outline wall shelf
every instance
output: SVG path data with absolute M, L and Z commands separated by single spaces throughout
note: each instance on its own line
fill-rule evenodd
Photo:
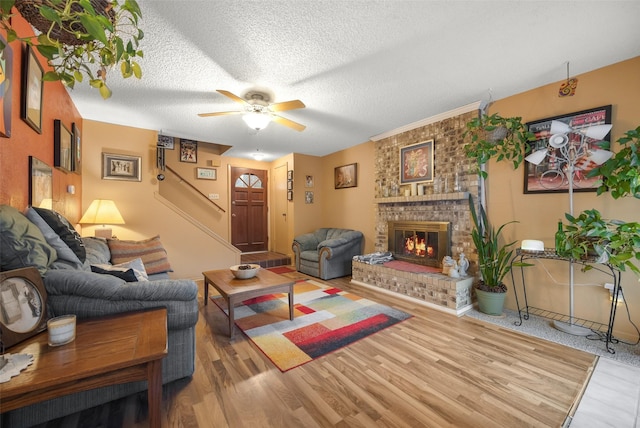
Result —
M 469 196 L 469 192 L 454 192 L 450 193 L 434 194 L 412 196 L 400 196 L 375 198 L 375 204 L 394 204 L 401 203 L 424 202 L 452 201 L 457 200 L 468 200 Z

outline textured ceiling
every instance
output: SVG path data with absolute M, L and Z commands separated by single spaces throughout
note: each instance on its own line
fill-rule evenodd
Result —
M 229 146 L 228 156 L 248 157 L 260 150 L 268 161 L 292 152 L 321 156 L 367 141 L 370 137 L 473 102 L 495 100 L 566 78 L 568 60 L 572 76 L 640 55 L 640 1 L 372 1 L 322 0 L 248 1 L 138 0 L 143 13 L 143 78 L 123 80 L 115 69 L 108 75 L 113 97 L 106 101 L 86 85 L 79 85 L 70 93 L 83 118 L 161 131 L 165 134 Z M 241 105 L 214 91 L 219 88 L 240 95 L 257 88 L 269 91 L 275 103 L 300 98 L 307 108 L 282 112 L 282 116 L 308 126 L 302 133 L 275 123 L 258 132 L 249 129 L 238 115 L 200 118 L 197 113 L 241 110 Z

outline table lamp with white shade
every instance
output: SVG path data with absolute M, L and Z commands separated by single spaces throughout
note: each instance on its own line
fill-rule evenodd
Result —
M 116 203 L 112 200 L 95 199 L 90 205 L 78 223 L 83 224 L 97 224 L 103 227 L 95 229 L 95 236 L 109 239 L 112 238 L 112 229 L 105 225 L 121 224 L 125 224 L 124 220 L 115 204 Z

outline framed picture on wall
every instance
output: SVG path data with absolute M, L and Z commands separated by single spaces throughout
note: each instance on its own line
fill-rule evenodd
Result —
M 357 163 L 336 167 L 334 170 L 334 179 L 335 189 L 340 189 L 344 188 L 357 187 Z
M 287 173 L 287 179 L 290 181 L 294 180 L 293 179 L 293 170 L 288 170 Z
M 527 129 L 535 135 L 535 141 L 528 142 L 531 149 L 530 153 L 540 150 L 547 150 L 547 154 L 540 164 L 536 165 L 525 160 L 524 177 L 524 194 L 549 193 L 568 193 L 569 187 L 567 172 L 567 158 L 561 152 L 570 147 L 578 152 L 582 135 L 581 130 L 597 125 L 611 124 L 612 114 L 612 105 L 600 107 L 542 119 L 526 123 Z M 589 158 L 590 150 L 598 148 L 598 142 L 603 140 L 610 141 L 610 131 L 604 138 L 596 140 L 585 136 L 583 143 L 587 146 L 582 157 L 576 160 L 573 176 L 573 192 L 595 192 L 599 186 L 600 177 L 587 177 L 588 172 L 596 166 Z M 566 125 L 566 137 L 563 141 L 563 146 L 550 144 L 551 126 L 554 120 Z
M 112 180 L 141 181 L 141 157 L 106 153 L 102 153 L 102 179 Z
M 193 163 L 197 163 L 197 142 L 192 140 L 180 139 L 180 161 L 183 162 Z
M 5 47 L 0 53 L 0 70 L 3 77 L 0 82 L 0 97 L 2 97 L 2 102 L 0 102 L 0 117 L 3 121 L 0 125 L 0 137 L 10 137 L 11 133 L 12 101 L 11 90 L 13 82 L 13 50 L 4 37 L 0 36 L 0 40 Z
M 78 173 L 76 174 L 81 174 L 82 159 L 81 156 L 81 133 L 79 129 L 75 123 L 72 123 L 72 138 L 73 142 L 72 146 L 73 168 L 73 172 Z
M 53 170 L 49 165 L 33 156 L 29 156 L 30 171 L 29 180 L 29 205 L 40 208 L 52 209 L 53 199 Z
M 217 178 L 217 170 L 214 168 L 202 168 L 198 167 L 197 169 L 196 167 L 196 178 L 199 179 L 216 180 Z
M 54 119 L 54 167 L 58 168 L 64 171 L 69 172 L 73 171 L 74 166 L 73 153 L 73 136 L 69 129 L 58 119 Z
M 42 111 L 43 89 L 43 83 L 42 79 L 44 74 L 43 69 L 38 60 L 31 46 L 26 45 L 26 50 L 24 54 L 21 99 L 21 118 L 38 133 L 42 134 Z
M 158 137 L 158 141 L 157 143 L 158 147 L 162 147 L 165 149 L 174 150 L 174 137 L 159 134 Z
M 429 182 L 434 180 L 434 139 L 430 140 L 400 148 L 400 184 L 406 184 L 422 182 Z
M 306 175 L 305 178 L 305 187 L 310 188 L 314 187 L 313 186 L 314 181 L 313 180 L 313 176 L 311 175 Z
M 288 201 L 292 201 L 293 199 L 293 190 L 292 192 L 291 190 L 287 192 L 287 199 Z

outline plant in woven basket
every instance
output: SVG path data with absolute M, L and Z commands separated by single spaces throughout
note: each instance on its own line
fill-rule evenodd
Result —
M 470 142 L 464 146 L 465 153 L 468 158 L 476 159 L 478 166 L 478 172 L 485 180 L 489 174 L 480 167 L 494 157 L 499 161 L 505 160 L 511 161 L 516 169 L 522 162 L 526 153 L 530 149 L 526 142 L 535 140 L 533 133 L 529 132 L 521 121 L 521 117 L 503 117 L 495 113 L 491 115 L 484 114 L 469 121 L 466 125 L 465 137 L 470 135 Z
M 144 36 L 143 31 L 138 28 L 138 22 L 141 17 L 141 12 L 137 0 L 0 0 L 0 28 L 6 31 L 8 42 L 20 40 L 35 47 L 47 60 L 53 70 L 44 74 L 44 81 L 59 81 L 72 89 L 76 82 L 83 82 L 86 75 L 90 86 L 98 89 L 104 99 L 111 97 L 111 91 L 106 83 L 107 71 L 115 66 L 119 66 L 123 78 L 134 76 L 139 79 L 142 74 L 140 66 L 135 59 L 144 55 L 138 48 L 139 42 Z M 11 25 L 11 11 L 14 6 L 20 13 L 39 33 L 35 36 L 19 36 Z

